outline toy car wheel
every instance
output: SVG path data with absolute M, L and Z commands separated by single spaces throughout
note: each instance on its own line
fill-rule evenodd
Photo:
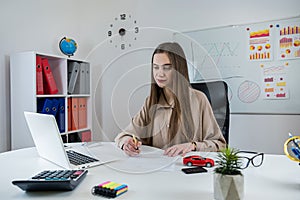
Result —
M 212 167 L 212 164 L 210 163 L 206 163 L 206 167 Z
M 192 166 L 192 162 L 188 162 L 187 165 L 188 166 Z

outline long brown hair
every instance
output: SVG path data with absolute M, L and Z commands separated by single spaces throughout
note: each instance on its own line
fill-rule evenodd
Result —
M 149 112 L 148 118 L 146 120 L 146 124 L 150 125 L 147 133 L 148 137 L 145 142 L 152 146 L 152 131 L 153 127 L 152 120 L 155 115 L 155 108 L 158 103 L 160 98 L 162 97 L 166 99 L 166 95 L 163 88 L 160 88 L 156 83 L 153 76 L 153 59 L 155 54 L 161 53 L 165 53 L 168 57 L 175 72 L 173 78 L 173 87 L 171 88 L 174 95 L 175 104 L 173 109 L 170 121 L 170 125 L 168 133 L 169 145 L 179 130 L 183 131 L 186 136 L 188 137 L 187 140 L 193 140 L 194 128 L 193 120 L 192 120 L 190 103 L 189 92 L 190 83 L 189 82 L 187 61 L 183 50 L 179 44 L 175 43 L 167 42 L 168 43 L 163 43 L 158 46 L 153 53 L 151 61 L 151 87 L 149 101 L 149 105 L 147 105 Z

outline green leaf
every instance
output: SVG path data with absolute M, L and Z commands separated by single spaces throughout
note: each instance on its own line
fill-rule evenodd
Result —
M 241 164 L 240 158 L 238 155 L 238 150 L 233 148 L 227 147 L 218 152 L 218 154 L 216 162 L 218 167 L 215 170 L 216 173 L 219 173 L 225 175 L 234 175 L 241 174 L 240 168 Z

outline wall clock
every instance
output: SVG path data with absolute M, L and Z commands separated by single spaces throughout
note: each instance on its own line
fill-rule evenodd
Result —
M 139 28 L 137 24 L 137 21 L 129 14 L 120 14 L 120 15 L 114 18 L 114 22 L 110 24 L 110 26 L 108 32 L 109 42 L 115 46 L 115 48 L 119 48 L 122 50 L 129 48 L 133 45 L 133 42 L 137 40 L 137 36 L 139 32 Z

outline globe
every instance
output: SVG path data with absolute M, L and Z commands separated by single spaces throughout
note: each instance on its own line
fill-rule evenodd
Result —
M 60 40 L 59 47 L 62 53 L 70 57 L 71 56 L 73 56 L 77 49 L 77 44 L 74 39 L 64 37 Z

